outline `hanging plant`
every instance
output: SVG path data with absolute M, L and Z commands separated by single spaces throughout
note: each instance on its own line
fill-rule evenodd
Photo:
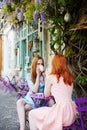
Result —
M 28 44 L 28 49 L 30 49 L 30 51 L 33 46 L 33 41 L 29 41 Z
M 71 20 L 71 16 L 69 12 L 67 12 L 64 17 L 65 22 L 70 22 Z
M 31 0 L 21 0 L 23 1 L 17 0 L 5 0 L 7 1 L 6 4 L 2 10 L 4 17 L 12 26 L 13 27 L 20 28 L 26 20 L 30 21 L 31 20 L 34 18 L 34 19 L 37 23 L 39 18 L 41 21 L 48 24 L 48 29 L 50 33 L 51 41 L 50 43 L 51 51 L 55 53 L 61 53 L 65 54 L 68 59 L 69 64 L 71 65 L 73 69 L 73 73 L 74 73 L 76 77 L 80 74 L 81 76 L 82 77 L 78 79 L 84 78 L 83 76 L 87 77 L 87 59 L 86 61 L 87 55 L 87 27 L 86 20 L 83 24 L 79 19 L 80 17 L 84 15 L 87 17 L 87 0 L 76 0 L 78 1 L 70 0 Z M 81 82 L 76 81 L 76 88 L 78 88 L 78 92 L 81 90 L 79 94 L 83 93 L 83 90 L 85 89 L 87 89 L 87 84 L 82 90 L 83 87 L 81 83 Z M 82 83 L 86 81 L 87 80 L 83 80 Z M 7 17 L 9 16 L 12 18 L 11 19 Z M 37 50 L 37 45 L 36 48 Z M 67 11 L 68 9 L 68 13 Z
M 86 61 L 87 55 L 87 47 L 86 42 L 87 44 L 87 37 L 86 39 L 87 33 L 87 26 L 86 22 L 87 16 L 87 1 L 85 0 L 81 1 L 81 0 L 76 1 L 70 0 L 42 0 L 39 4 L 39 0 L 34 0 L 36 1 L 35 6 L 34 19 L 37 23 L 39 18 L 40 18 L 43 23 L 45 21 L 48 25 L 48 31 L 49 29 L 51 39 L 50 42 L 51 53 L 64 53 L 67 58 L 70 65 L 71 67 L 72 65 L 73 70 L 72 70 L 76 77 L 78 77 L 79 73 L 81 76 L 75 83 L 76 83 L 77 91 L 78 95 L 84 94 L 84 92 L 87 88 L 87 84 L 86 80 L 87 74 L 87 59 Z M 81 19 L 84 14 L 85 18 L 85 22 L 84 23 Z M 42 11 L 45 15 L 41 16 Z M 86 85 L 83 85 L 84 84 Z
M 18 50 L 16 47 L 14 50 L 14 53 L 17 57 Z
M 4 7 L 1 9 L 1 11 L 3 15 L 5 20 L 12 26 L 17 27 L 15 28 L 20 28 L 23 24 L 23 22 L 29 21 L 33 19 L 33 14 L 35 5 L 34 7 L 34 1 L 32 0 L 33 1 L 23 0 L 24 1 L 17 0 L 13 0 L 9 1 L 11 0 L 6 0 L 5 3 Z

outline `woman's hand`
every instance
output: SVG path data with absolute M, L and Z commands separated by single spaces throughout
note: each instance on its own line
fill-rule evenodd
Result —
M 37 76 L 40 76 L 41 74 L 41 72 L 39 66 L 37 66 L 36 71 Z

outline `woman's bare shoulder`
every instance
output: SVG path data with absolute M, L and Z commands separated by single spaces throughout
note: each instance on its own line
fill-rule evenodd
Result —
M 55 82 L 56 78 L 56 76 L 54 75 L 49 75 L 48 77 L 47 75 L 47 80 L 53 83 Z

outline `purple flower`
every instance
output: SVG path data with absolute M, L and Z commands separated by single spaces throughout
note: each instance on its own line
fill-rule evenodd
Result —
M 54 7 L 54 0 L 50 0 L 50 6 L 53 7 Z
M 44 0 L 39 0 L 39 3 L 40 5 L 43 1 Z
M 11 29 L 11 30 L 15 30 L 15 28 L 12 24 Z
M 19 12 L 17 16 L 17 17 L 20 23 L 21 20 L 22 22 L 23 17 L 23 13 L 21 12 Z
M 35 6 L 38 6 L 39 4 L 39 0 L 35 0 Z
M 16 8 L 15 12 L 16 16 L 17 16 L 20 11 L 19 8 Z
M 8 4 L 9 2 L 9 0 L 3 0 L 4 5 L 5 4 Z
M 6 4 L 13 2 L 10 0 L 3 0 L 3 3 Z
M 39 14 L 39 12 L 38 11 L 34 11 L 34 16 L 33 14 L 34 21 L 38 22 Z
M 41 19 L 42 22 L 46 22 L 47 20 L 45 12 L 42 12 L 40 13 Z

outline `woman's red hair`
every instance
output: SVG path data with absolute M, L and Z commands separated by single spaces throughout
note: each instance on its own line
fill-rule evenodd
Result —
M 69 69 L 67 63 L 65 56 L 61 54 L 58 54 L 54 56 L 52 60 L 52 67 L 51 74 L 57 75 L 56 76 L 59 82 L 59 78 L 62 76 L 64 80 L 65 84 L 71 85 L 72 84 L 74 80 L 74 76 L 71 74 Z

